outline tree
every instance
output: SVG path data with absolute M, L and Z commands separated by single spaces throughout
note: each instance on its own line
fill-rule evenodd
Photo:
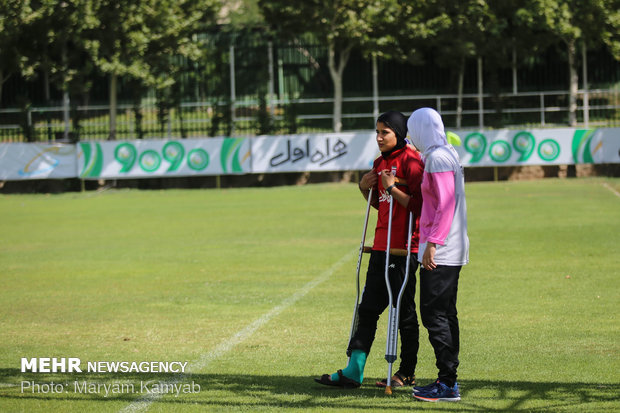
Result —
M 517 69 L 524 66 L 534 57 L 548 48 L 552 41 L 549 35 L 541 29 L 539 21 L 540 17 L 531 6 L 531 0 L 505 0 L 501 1 L 489 1 L 489 17 L 484 35 L 484 39 L 478 47 L 479 53 L 484 59 L 486 82 L 493 96 L 492 100 L 497 114 L 501 115 L 503 101 L 499 96 L 501 92 L 499 82 L 499 71 L 503 69 L 511 69 L 513 74 L 512 85 L 513 92 L 518 92 L 517 75 Z M 501 125 L 501 116 L 498 116 L 497 120 Z
M 342 128 L 342 108 L 343 94 L 342 79 L 343 73 L 353 49 L 362 45 L 372 31 L 370 16 L 380 15 L 382 1 L 375 0 L 259 0 L 258 3 L 266 21 L 279 36 L 284 39 L 310 33 L 316 36 L 327 48 L 327 63 L 334 90 L 333 121 L 333 130 L 338 133 Z
M 401 44 L 400 48 L 407 51 L 407 45 L 412 44 L 431 52 L 439 66 L 452 69 L 456 73 L 457 81 L 457 127 L 460 127 L 462 108 L 462 100 L 465 70 L 467 59 L 480 56 L 480 50 L 485 40 L 486 33 L 493 24 L 493 17 L 486 2 L 482 0 L 471 0 L 454 2 L 450 0 L 429 0 L 413 2 L 402 2 L 400 17 L 402 22 L 397 41 Z
M 528 61 L 527 57 L 532 57 L 545 51 L 552 43 L 549 34 L 545 32 L 540 21 L 541 17 L 532 5 L 532 0 L 505 0 L 501 1 L 488 1 L 492 13 L 495 17 L 495 26 L 488 31 L 488 40 L 481 47 L 482 52 L 492 68 L 511 68 L 515 74 L 518 68 L 524 66 Z M 513 83 L 513 89 L 517 90 L 517 85 Z
M 89 34 L 93 45 L 90 49 L 92 57 L 100 71 L 108 75 L 109 107 L 109 139 L 116 139 L 117 87 L 118 78 L 124 76 L 138 82 L 132 82 L 133 90 L 137 90 L 140 96 L 144 89 L 140 86 L 150 77 L 150 69 L 144 60 L 144 56 L 149 40 L 149 32 L 145 26 L 141 8 L 146 4 L 140 0 L 129 0 L 121 2 L 110 0 L 97 0 L 96 8 L 100 26 Z M 140 124 L 136 129 L 141 130 Z
M 176 107 L 182 124 L 182 117 L 181 102 L 183 94 L 182 85 L 179 81 L 187 66 L 185 62 L 193 62 L 198 61 L 206 54 L 205 43 L 199 39 L 198 34 L 206 31 L 208 27 L 214 24 L 218 4 L 217 0 L 168 0 L 164 1 L 150 0 L 161 7 L 147 14 L 146 22 L 156 36 L 152 37 L 146 53 L 146 60 L 150 67 L 155 80 L 154 86 L 159 97 L 159 112 L 162 125 L 167 121 L 171 107 Z M 185 132 L 182 125 L 181 132 L 184 137 Z
M 21 53 L 19 40 L 22 24 L 27 18 L 28 7 L 26 2 L 19 0 L 0 0 L 0 40 L 0 105 L 2 100 L 2 85 L 14 74 L 20 72 L 20 59 Z
M 55 84 L 63 93 L 63 109 L 65 124 L 64 138 L 69 139 L 69 95 L 73 93 L 83 96 L 87 95 L 91 85 L 92 61 L 87 57 L 88 40 L 85 33 L 96 25 L 97 21 L 93 13 L 92 0 L 42 0 L 23 2 L 23 20 L 14 35 L 18 36 L 19 42 L 20 72 L 27 79 L 33 78 L 41 74 L 44 76 L 46 97 L 49 102 L 49 84 Z M 74 128 L 79 131 L 79 119 L 74 117 Z
M 215 20 L 217 0 L 169 0 L 165 1 L 149 0 L 129 0 L 121 2 L 110 0 L 96 0 L 98 13 L 101 24 L 100 28 L 93 32 L 93 57 L 101 71 L 110 75 L 110 138 L 114 140 L 116 131 L 115 118 L 116 110 L 117 77 L 126 76 L 136 81 L 132 84 L 139 90 L 134 101 L 138 104 L 140 92 L 149 87 L 154 87 L 159 98 L 162 127 L 167 118 L 171 106 L 180 107 L 181 93 L 177 82 L 184 59 L 197 60 L 202 52 L 196 35 Z
M 575 126 L 577 122 L 578 61 L 578 50 L 579 46 L 585 47 L 589 44 L 604 42 L 610 49 L 615 58 L 620 60 L 620 1 L 616 0 L 539 0 L 534 2 L 533 6 L 538 14 L 543 17 L 542 23 L 548 32 L 565 45 L 569 69 L 569 115 L 568 122 L 569 126 Z

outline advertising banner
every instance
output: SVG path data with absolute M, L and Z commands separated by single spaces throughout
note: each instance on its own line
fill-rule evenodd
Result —
M 255 137 L 252 141 L 252 170 L 256 173 L 295 172 L 313 171 L 363 170 L 370 169 L 374 160 L 379 154 L 375 138 L 375 133 L 361 132 L 363 133 L 341 133 L 309 134 Z
M 593 163 L 620 163 L 620 128 L 598 129 L 577 129 L 563 128 L 561 129 L 507 130 L 464 132 L 455 132 L 461 139 L 461 146 L 455 146 L 464 166 L 509 166 L 532 165 L 547 165 Z
M 213 175 L 320 171 L 369 170 L 379 153 L 374 132 L 351 132 L 347 133 L 332 133 L 230 138 L 212 138 L 169 140 L 87 141 L 71 144 L 8 143 L 0 144 L 0 180 L 42 179 L 53 178 L 109 179 Z M 550 129 L 474 131 L 450 131 L 459 138 L 452 141 L 458 153 L 464 167 L 577 164 L 598 163 L 620 163 L 620 128 L 585 129 L 560 128 Z
M 32 143 L 0 143 L 0 180 L 44 179 L 57 178 L 71 178 L 76 176 L 76 150 L 75 145 Z
M 115 178 L 137 178 L 206 175 L 242 174 L 251 172 L 250 146 L 248 138 L 211 138 L 207 139 L 159 140 L 112 141 L 80 142 L 77 150 L 78 176 L 83 179 Z

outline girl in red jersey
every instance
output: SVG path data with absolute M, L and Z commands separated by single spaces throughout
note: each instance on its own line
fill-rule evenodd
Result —
M 374 161 L 373 169 L 362 177 L 359 187 L 365 199 L 368 199 L 369 191 L 373 187 L 371 205 L 378 210 L 378 216 L 373 245 L 368 266 L 365 285 L 359 309 L 359 321 L 358 326 L 348 345 L 349 363 L 346 368 L 330 375 L 326 374 L 315 380 L 321 384 L 346 388 L 359 387 L 362 383 L 365 363 L 375 337 L 378 319 L 388 305 L 388 294 L 385 281 L 385 266 L 389 213 L 389 197 L 394 197 L 390 248 L 407 249 L 409 211 L 413 212 L 414 222 L 411 244 L 410 275 L 401 304 L 399 329 L 401 336 L 401 359 L 399 369 L 391 379 L 392 387 L 398 387 L 414 384 L 417 359 L 419 329 L 414 299 L 415 295 L 418 244 L 419 234 L 419 219 L 422 202 L 420 186 L 424 169 L 423 163 L 418 153 L 406 144 L 407 119 L 401 112 L 389 111 L 379 116 L 376 123 L 377 143 L 382 155 Z M 406 257 L 390 255 L 389 275 L 393 296 L 397 296 L 405 276 L 406 266 Z M 386 380 L 382 380 L 377 386 L 386 386 Z M 395 167 L 396 173 L 392 173 Z

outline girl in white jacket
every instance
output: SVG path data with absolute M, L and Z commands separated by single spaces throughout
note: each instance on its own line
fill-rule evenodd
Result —
M 457 381 L 457 370 L 459 363 L 459 330 L 456 305 L 459 275 L 461 267 L 469 262 L 469 242 L 467 234 L 467 221 L 463 169 L 455 150 L 447 141 L 443 123 L 440 114 L 429 108 L 423 108 L 415 111 L 410 117 L 407 124 L 409 133 L 415 146 L 422 154 L 425 166 L 421 188 L 423 201 L 420 222 L 420 239 L 418 259 L 422 266 L 420 273 L 420 312 L 422 321 L 429 334 L 429 340 L 434 349 L 438 371 L 438 380 L 427 386 L 414 388 L 414 398 L 426 401 L 459 401 L 460 397 Z

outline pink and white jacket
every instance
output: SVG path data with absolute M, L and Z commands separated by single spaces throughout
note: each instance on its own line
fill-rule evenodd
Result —
M 428 108 L 423 108 L 415 111 L 408 120 L 408 130 L 414 144 L 422 154 L 425 164 L 425 168 L 421 188 L 423 200 L 420 221 L 420 242 L 418 255 L 421 262 L 428 241 L 436 244 L 435 263 L 439 265 L 456 266 L 461 266 L 469 263 L 469 241 L 467 233 L 467 212 L 464 185 L 463 169 L 456 151 L 447 141 L 441 116 L 435 110 Z

